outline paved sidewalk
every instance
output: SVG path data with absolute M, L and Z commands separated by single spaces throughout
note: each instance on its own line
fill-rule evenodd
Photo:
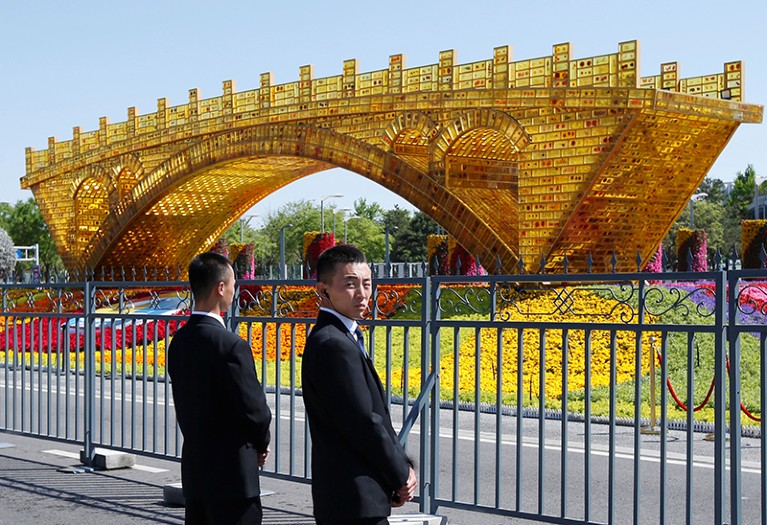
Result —
M 184 508 L 165 505 L 163 501 L 163 486 L 180 481 L 180 467 L 179 462 L 136 456 L 136 466 L 132 468 L 84 473 L 71 473 L 58 470 L 78 466 L 79 446 L 0 432 L 0 525 L 28 525 L 44 523 L 48 525 L 90 525 L 183 524 Z M 315 525 L 311 513 L 311 492 L 308 484 L 263 477 L 262 487 L 274 493 L 263 497 L 264 525 Z M 440 509 L 440 514 L 446 516 L 450 525 L 460 524 L 469 525 L 480 524 L 529 525 L 533 522 L 452 509 Z M 415 502 L 395 510 L 396 514 L 418 514 L 418 508 Z

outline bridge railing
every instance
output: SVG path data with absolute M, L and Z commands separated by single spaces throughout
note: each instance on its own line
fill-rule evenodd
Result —
M 551 88 L 613 87 L 618 88 L 648 88 L 735 101 L 743 100 L 743 66 L 741 61 L 725 63 L 721 72 L 682 80 L 677 61 L 662 64 L 658 75 L 639 77 L 639 41 L 619 42 L 617 53 L 575 59 L 570 43 L 553 45 L 551 55 L 513 61 L 511 46 L 496 47 L 490 59 L 460 64 L 455 50 L 441 51 L 437 63 L 406 68 L 404 54 L 390 55 L 387 69 L 360 72 L 357 59 L 344 60 L 341 74 L 323 78 L 313 78 L 313 66 L 301 66 L 298 81 L 275 84 L 271 73 L 260 74 L 260 88 L 237 93 L 234 80 L 222 81 L 222 95 L 205 99 L 196 88 L 190 89 L 188 103 L 171 106 L 166 98 L 159 98 L 155 112 L 139 114 L 134 106 L 128 109 L 126 122 L 110 123 L 107 117 L 100 117 L 98 130 L 82 132 L 79 126 L 74 127 L 72 140 L 60 141 L 50 136 L 46 150 L 26 149 L 27 176 L 23 182 L 25 188 L 36 183 L 33 174 L 52 165 L 75 158 L 81 154 L 126 143 L 140 135 L 156 139 L 171 130 L 195 129 L 207 133 L 219 129 L 221 120 L 240 122 L 272 112 L 293 114 L 310 106 L 317 113 L 327 112 L 328 106 L 347 105 L 349 99 L 434 92 Z M 531 96 L 520 91 L 523 99 Z
M 767 319 L 767 273 L 763 269 L 717 272 L 550 275 L 447 276 L 376 279 L 371 312 L 363 323 L 370 352 L 383 380 L 392 416 L 410 455 L 417 459 L 420 508 L 432 512 L 443 506 L 560 523 L 667 523 L 681 508 L 691 523 L 755 523 L 766 518 L 764 423 L 753 424 L 765 403 Z M 1 285 L 2 305 L 0 312 L 0 426 L 2 430 L 81 444 L 88 459 L 97 446 L 178 459 L 182 437 L 176 425 L 164 360 L 165 348 L 192 305 L 185 282 L 91 282 L 39 286 Z M 238 281 L 236 298 L 227 325 L 249 342 L 274 415 L 273 452 L 263 474 L 305 482 L 310 479 L 310 438 L 303 410 L 300 379 L 301 351 L 317 311 L 317 296 L 310 281 L 300 279 Z M 651 379 L 650 359 L 657 364 Z

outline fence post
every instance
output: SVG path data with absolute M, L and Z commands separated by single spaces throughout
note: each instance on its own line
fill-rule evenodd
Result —
M 742 525 L 741 470 L 741 456 L 740 452 L 741 444 L 740 391 L 740 337 L 738 331 L 728 328 L 737 325 L 739 301 L 739 272 L 733 271 L 727 275 L 727 288 L 722 285 L 722 295 L 729 294 L 729 309 L 725 329 L 729 345 L 729 408 L 730 430 L 730 519 L 728 523 L 732 525 Z M 722 476 L 724 481 L 724 445 L 725 435 L 723 426 L 721 435 L 717 433 L 716 440 L 722 440 Z M 717 406 L 717 416 L 722 415 L 721 421 L 724 426 L 724 407 L 720 413 Z M 716 450 L 719 451 L 719 441 L 715 441 Z M 720 368 L 716 364 L 718 373 Z M 724 399 L 724 390 L 721 397 Z M 715 473 L 717 464 L 715 460 Z
M 439 327 L 436 323 L 432 322 L 429 332 L 431 337 L 430 354 L 430 366 L 431 372 L 434 376 L 430 403 L 431 419 L 429 427 L 430 445 L 429 449 L 431 454 L 429 479 L 430 485 L 430 501 L 429 514 L 435 514 L 437 510 L 437 498 L 439 483 L 439 445 L 440 413 L 440 352 L 441 354 Z M 441 317 L 440 300 L 441 284 L 430 289 L 434 299 L 431 305 L 431 317 L 433 321 L 438 321 Z
M 426 417 L 428 404 L 421 409 L 419 416 L 421 424 L 420 443 L 420 471 L 418 475 L 420 482 L 420 511 L 424 513 L 430 513 L 433 506 L 433 489 L 430 478 L 431 470 L 431 457 L 429 429 L 430 420 Z M 432 298 L 431 280 L 428 275 L 424 275 L 422 289 L 421 342 L 421 388 L 423 389 L 427 383 L 429 367 L 430 348 L 432 325 L 431 319 L 432 311 Z
M 84 284 L 84 314 L 85 318 L 84 349 L 84 429 L 82 462 L 86 465 L 93 466 L 95 451 L 93 444 L 94 438 L 93 434 L 95 429 L 95 325 L 94 311 L 95 289 L 94 282 L 86 280 Z
M 634 460 L 633 476 L 634 474 L 633 493 L 634 502 L 633 509 L 633 523 L 642 523 L 640 516 L 640 507 L 639 502 L 641 498 L 641 462 L 637 459 L 641 457 L 641 426 L 642 358 L 643 354 L 642 347 L 642 339 L 646 325 L 645 323 L 646 297 L 647 292 L 646 287 L 647 281 L 640 277 L 638 285 L 638 323 L 640 328 L 636 338 L 635 347 L 635 389 L 634 394 L 635 398 L 634 427 Z
M 727 326 L 732 320 L 727 311 L 727 290 L 728 270 L 717 272 L 715 284 L 715 344 L 714 383 L 715 381 L 714 401 L 714 523 L 725 523 L 726 493 L 726 424 L 726 361 Z M 731 473 L 735 478 L 735 471 Z

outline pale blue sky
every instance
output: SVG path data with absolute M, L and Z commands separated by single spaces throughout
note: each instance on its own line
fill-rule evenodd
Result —
M 187 103 L 189 88 L 200 88 L 202 99 L 220 95 L 222 80 L 234 79 L 239 92 L 259 87 L 259 73 L 272 71 L 276 83 L 296 81 L 300 65 L 313 64 L 315 77 L 341 74 L 343 59 L 358 58 L 360 71 L 387 68 L 390 54 L 405 53 L 407 68 L 436 63 L 440 50 L 455 49 L 459 63 L 492 58 L 493 47 L 511 44 L 515 61 L 549 55 L 555 43 L 572 42 L 575 59 L 616 52 L 619 41 L 640 40 L 640 71 L 643 76 L 658 74 L 662 62 L 679 61 L 682 78 L 721 72 L 725 61 L 745 60 L 745 101 L 763 105 L 767 100 L 767 2 L 662 1 L 612 2 L 576 1 L 435 1 L 339 2 L 171 1 L 154 0 L 70 2 L 29 0 L 25 2 L 5 2 L 0 11 L 0 201 L 14 202 L 32 195 L 20 189 L 19 178 L 24 175 L 24 147 L 46 148 L 48 136 L 71 140 L 73 125 L 85 132 L 98 128 L 98 117 L 107 116 L 112 123 L 126 120 L 128 106 L 136 106 L 140 114 L 155 111 L 158 98 L 168 97 L 170 106 Z M 344 193 L 344 198 L 332 201 L 341 209 L 362 196 L 390 208 L 396 203 L 412 208 L 393 194 L 355 174 L 334 169 L 302 180 L 263 200 L 251 213 L 263 214 L 297 198 L 316 199 L 331 193 Z M 709 175 L 729 181 L 750 162 L 760 175 L 767 175 L 767 129 L 764 124 L 741 125 Z

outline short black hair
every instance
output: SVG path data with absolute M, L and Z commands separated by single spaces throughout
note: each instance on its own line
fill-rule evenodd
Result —
M 368 264 L 364 254 L 359 248 L 352 244 L 338 244 L 322 252 L 318 258 L 317 263 L 317 280 L 326 284 L 330 282 L 338 264 L 346 264 L 353 263 Z
M 208 296 L 217 283 L 224 281 L 227 275 L 227 268 L 232 266 L 230 261 L 223 255 L 213 252 L 206 252 L 198 255 L 190 262 L 188 273 L 192 293 L 195 299 L 202 299 Z

